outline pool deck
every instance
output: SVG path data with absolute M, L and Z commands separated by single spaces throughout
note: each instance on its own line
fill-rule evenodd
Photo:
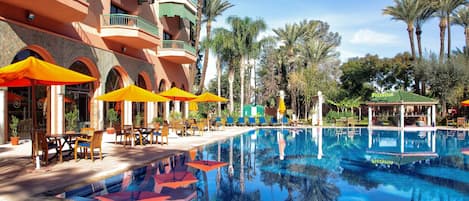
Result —
M 255 127 L 227 127 L 222 130 L 205 132 L 204 136 L 193 136 L 174 138 L 169 138 L 169 145 L 151 145 L 128 147 L 124 148 L 122 144 L 114 144 L 115 135 L 105 134 L 103 138 L 103 160 L 96 159 L 95 162 L 83 159 L 76 162 L 70 157 L 65 159 L 63 163 L 59 163 L 54 159 L 50 165 L 43 166 L 39 169 L 35 169 L 35 165 L 30 157 L 31 151 L 31 142 L 27 141 L 17 146 L 13 146 L 9 144 L 0 145 L 0 200 L 4 201 L 27 200 L 54 200 L 54 198 L 39 197 L 39 194 L 56 189 L 61 189 L 72 186 L 76 187 L 89 182 L 98 181 L 102 179 L 125 171 L 137 167 L 142 166 L 177 153 L 184 152 L 196 147 L 216 142 L 255 129 Z
M 227 139 L 232 136 L 236 136 L 243 133 L 256 128 L 257 127 L 227 127 L 222 130 L 206 132 L 203 136 L 194 136 L 174 138 L 169 138 L 169 145 L 150 145 L 130 147 L 125 148 L 119 144 L 114 144 L 114 135 L 105 134 L 103 140 L 103 160 L 96 159 L 94 163 L 90 160 L 80 160 L 76 162 L 70 157 L 65 159 L 63 163 L 58 163 L 55 159 L 47 166 L 43 166 L 39 169 L 35 169 L 35 165 L 30 157 L 31 151 L 31 142 L 27 141 L 17 146 L 12 146 L 9 144 L 0 145 L 0 200 L 6 200 L 10 201 L 21 200 L 55 200 L 52 198 L 37 197 L 42 193 L 57 189 L 63 189 L 67 187 L 77 187 L 90 182 L 102 180 L 102 179 L 125 171 L 137 167 L 142 166 L 177 153 L 184 152 L 196 147 Z M 468 131 L 469 128 L 439 127 L 436 129 L 445 130 L 461 130 Z M 373 127 L 373 129 L 397 129 L 389 128 Z

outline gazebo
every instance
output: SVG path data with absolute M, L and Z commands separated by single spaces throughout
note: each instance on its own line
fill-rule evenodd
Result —
M 403 128 L 407 126 L 422 127 L 424 126 L 429 127 L 436 127 L 436 105 L 439 102 L 433 99 L 413 93 L 400 90 L 399 91 L 380 93 L 373 93 L 372 98 L 367 104 L 368 107 L 369 127 L 376 126 L 384 126 L 388 125 Z

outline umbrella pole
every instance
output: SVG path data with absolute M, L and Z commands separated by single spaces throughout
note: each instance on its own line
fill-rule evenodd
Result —
M 33 147 L 36 165 L 36 169 L 40 169 L 40 159 L 38 153 L 39 144 L 38 143 L 37 126 L 36 106 L 37 103 L 36 102 L 36 81 L 34 80 L 33 79 L 31 88 L 32 106 L 32 114 L 33 130 L 32 134 L 34 135 L 33 138 Z

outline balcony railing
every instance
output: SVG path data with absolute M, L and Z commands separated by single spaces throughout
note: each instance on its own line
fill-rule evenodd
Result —
M 122 26 L 137 27 L 153 35 L 158 36 L 159 34 L 157 26 L 153 24 L 138 16 L 123 14 L 106 14 L 104 15 L 103 16 L 103 22 L 102 26 L 110 26 L 117 25 Z
M 184 49 L 184 50 L 189 52 L 194 55 L 196 51 L 195 48 L 188 43 L 184 41 L 174 40 L 164 40 L 163 43 L 163 48 L 167 48 Z

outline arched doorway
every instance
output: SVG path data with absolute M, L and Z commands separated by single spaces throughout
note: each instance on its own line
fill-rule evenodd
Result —
M 158 102 L 158 116 L 160 117 L 164 117 L 165 106 L 167 104 L 163 102 Z M 158 86 L 158 93 L 162 92 L 166 90 L 166 85 L 164 80 L 161 80 Z
M 138 127 L 143 126 L 145 126 L 146 118 L 145 112 L 146 110 L 146 103 L 142 102 L 133 102 L 132 105 L 132 114 L 134 126 Z M 136 83 L 136 85 L 144 89 L 147 89 L 147 86 L 144 77 L 140 74 L 139 73 Z M 141 120 L 139 121 L 141 122 L 137 122 L 137 119 Z
M 82 84 L 66 86 L 65 91 L 65 95 L 64 99 L 65 105 L 65 113 L 70 111 L 76 106 L 79 114 L 78 119 L 78 124 L 79 128 L 86 127 L 90 126 L 91 102 L 91 98 L 94 91 L 93 83 L 84 83 Z M 70 70 L 72 70 L 84 74 L 91 76 L 93 76 L 90 71 L 88 67 L 84 62 L 80 61 L 76 61 L 70 66 Z
M 116 68 L 112 68 L 114 69 L 111 69 L 107 76 L 105 84 L 105 93 L 108 93 L 115 90 L 122 88 L 124 86 L 122 77 L 118 70 Z M 121 118 L 123 113 L 124 106 L 122 101 L 120 102 L 106 102 L 108 101 L 104 102 L 104 111 L 105 127 L 110 127 L 109 123 L 107 115 L 108 110 L 113 109 L 117 112 L 119 121 L 119 125 L 113 125 L 113 127 L 120 127 L 120 125 L 122 125 L 123 118 Z
M 32 106 L 31 87 L 9 87 L 7 92 L 8 112 L 8 122 L 10 122 L 12 115 L 16 116 L 20 121 L 18 127 L 18 134 L 21 139 L 30 139 L 30 129 L 26 128 L 32 126 Z M 37 115 L 38 129 L 43 130 L 47 130 L 47 123 L 48 119 L 47 104 L 49 104 L 45 101 L 37 101 L 36 114 Z M 13 59 L 11 63 L 15 63 L 23 60 L 30 56 L 32 56 L 41 60 L 45 60 L 38 52 L 28 49 L 24 49 L 17 53 Z M 45 86 L 36 86 L 36 96 L 37 100 L 46 100 L 48 92 L 48 88 Z M 25 130 L 20 128 L 24 126 Z

